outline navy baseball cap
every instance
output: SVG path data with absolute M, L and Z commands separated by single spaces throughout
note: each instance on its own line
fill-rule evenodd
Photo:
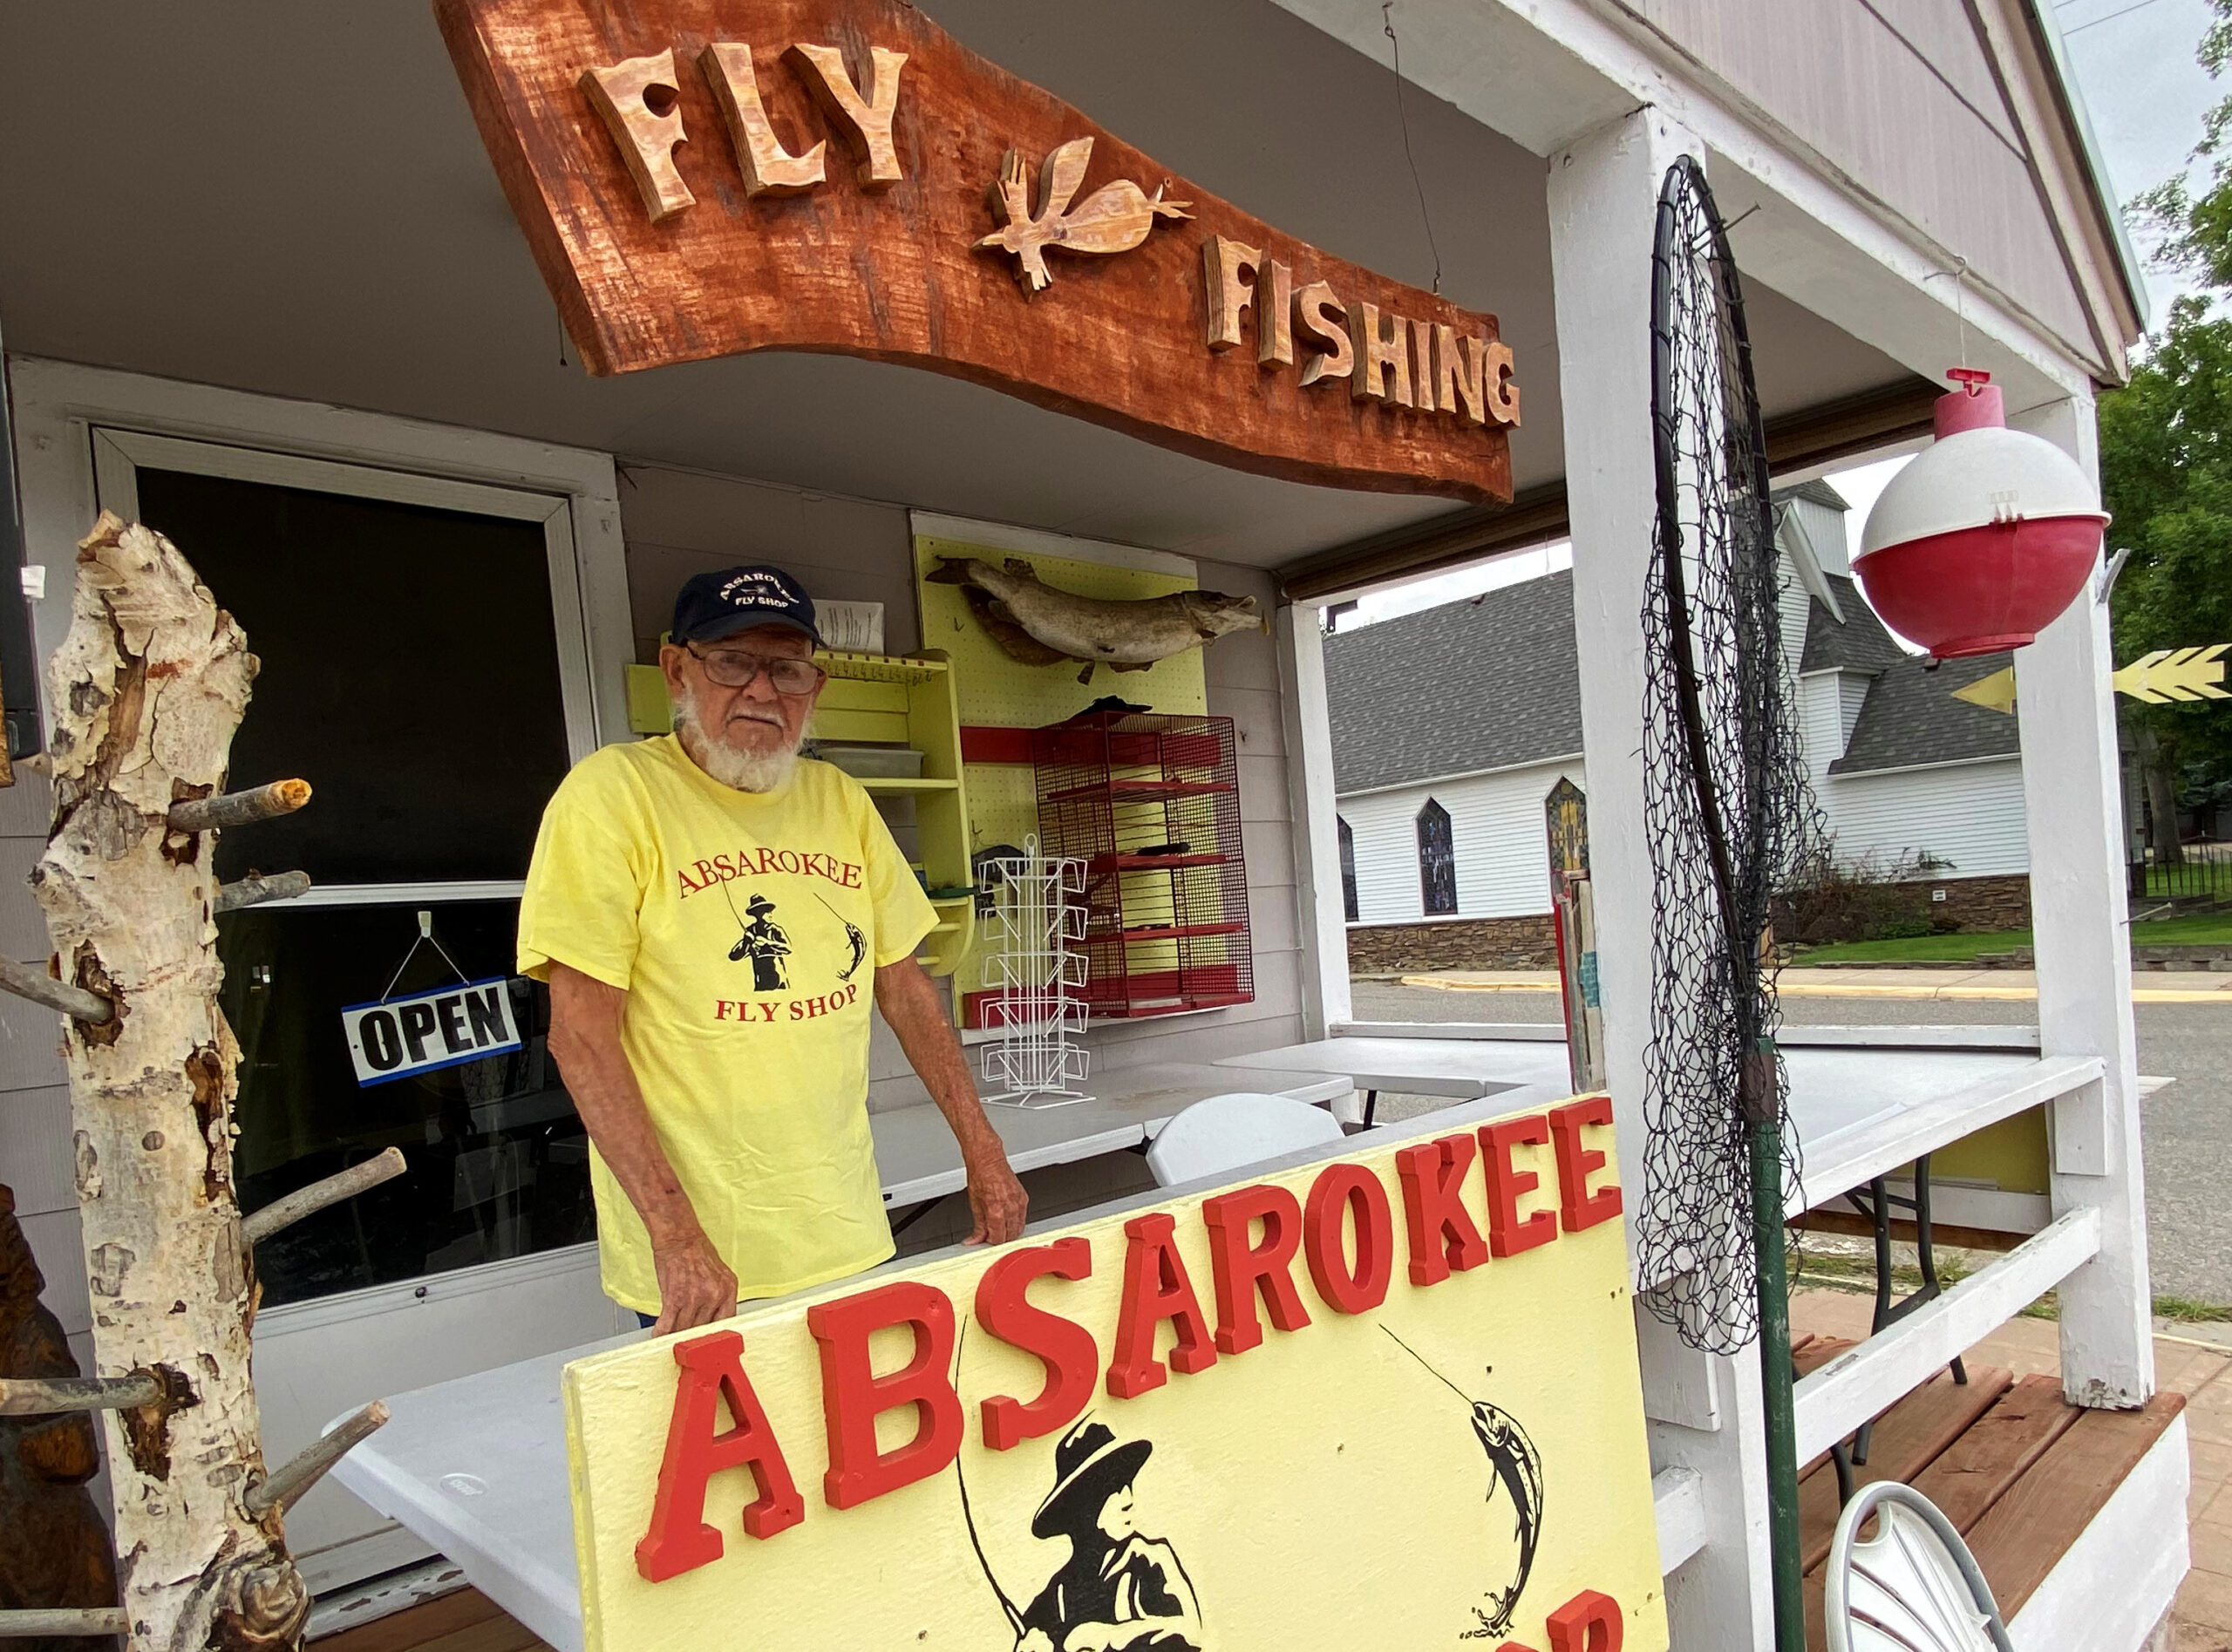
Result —
M 824 645 L 816 624 L 813 602 L 791 576 L 773 566 L 754 565 L 694 575 L 684 583 L 676 598 L 670 636 L 675 643 L 716 641 L 761 624 L 785 624 L 805 634 L 819 649 Z

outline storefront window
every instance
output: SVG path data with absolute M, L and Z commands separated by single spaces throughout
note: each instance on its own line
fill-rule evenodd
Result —
M 546 542 L 540 524 L 471 513 L 143 466 L 136 471 L 140 517 L 174 540 L 242 629 L 262 666 L 232 750 L 231 778 L 242 786 L 297 775 L 312 783 L 316 801 L 299 814 L 221 839 L 216 868 L 228 880 L 255 867 L 306 871 L 318 885 L 522 879 L 542 807 L 569 765 Z
M 517 901 L 478 900 L 428 906 L 436 946 L 418 944 L 418 909 L 391 906 L 249 908 L 219 919 L 224 1009 L 242 1046 L 235 1169 L 243 1210 L 252 1211 L 299 1187 L 398 1146 L 410 1166 L 404 1176 L 295 1224 L 257 1247 L 255 1261 L 267 1306 L 529 1254 L 594 1239 L 586 1135 L 546 1050 L 547 989 L 511 974 Z M 344 1007 L 442 986 L 460 975 L 474 981 L 506 976 L 521 1050 L 366 1087 L 358 1085 L 339 1019 Z
M 528 1255 L 594 1239 L 586 1135 L 546 1050 L 547 992 L 513 973 L 517 901 L 541 813 L 572 758 L 548 539 L 534 495 L 505 496 L 518 515 L 439 504 L 441 484 L 382 476 L 357 492 L 275 482 L 285 462 L 175 443 L 134 459 L 130 480 L 137 515 L 170 537 L 242 628 L 261 667 L 231 753 L 231 782 L 240 787 L 296 775 L 310 782 L 314 799 L 299 814 L 221 835 L 215 855 L 221 879 L 300 868 L 315 880 L 309 898 L 228 914 L 219 920 L 224 1010 L 242 1045 L 235 1165 L 247 1212 L 396 1146 L 409 1165 L 405 1176 L 294 1224 L 256 1247 L 264 1305 L 273 1306 Z M 360 1084 L 341 1017 L 344 1008 L 438 989 L 459 980 L 501 980 L 521 1048 L 369 1085 Z

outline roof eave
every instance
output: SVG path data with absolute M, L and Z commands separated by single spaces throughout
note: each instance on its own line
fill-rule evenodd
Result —
M 2123 221 L 2083 95 L 2074 75 L 2052 5 L 2023 0 L 2024 10 L 2045 49 L 2046 59 L 2052 70 L 2052 88 L 2063 118 L 2075 135 L 2085 161 L 2084 174 L 2088 196 L 2115 252 L 2120 283 L 2140 333 L 2152 323 L 2152 309 L 2142 266 Z

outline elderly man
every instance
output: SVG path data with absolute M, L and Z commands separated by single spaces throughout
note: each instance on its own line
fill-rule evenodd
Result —
M 820 640 L 808 596 L 781 570 L 759 566 L 693 577 L 681 590 L 661 663 L 677 716 L 673 736 L 603 748 L 573 769 L 545 811 L 520 912 L 519 968 L 550 985 L 549 1047 L 589 1133 L 604 1290 L 666 1333 L 731 1315 L 739 1300 L 774 1296 L 859 1272 L 892 1255 L 865 1105 L 870 1010 L 856 972 L 864 948 L 874 963 L 873 998 L 960 1143 L 974 1222 L 969 1242 L 1005 1242 L 1022 1232 L 1027 1200 L 980 1105 L 963 1054 L 934 987 L 912 955 L 936 917 L 865 791 L 837 769 L 797 756 L 826 676 L 811 657 Z

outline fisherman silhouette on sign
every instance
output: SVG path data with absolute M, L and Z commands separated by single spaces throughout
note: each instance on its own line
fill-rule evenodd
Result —
M 1055 1448 L 1056 1483 L 1032 1519 L 1031 1531 L 1038 1538 L 1068 1537 L 1072 1554 L 1022 1614 L 1015 1652 L 1201 1652 L 1203 1638 L 1199 1607 L 1192 1584 L 1169 1543 L 1140 1535 L 1134 1519 L 1133 1482 L 1153 1448 L 1147 1439 L 1119 1443 L 1108 1426 L 1088 1420 L 1071 1431 Z
M 789 986 L 783 960 L 792 950 L 786 932 L 766 917 L 777 908 L 764 894 L 755 893 L 745 906 L 752 921 L 744 926 L 740 938 L 728 955 L 732 962 L 749 957 L 752 962 L 755 992 L 781 991 Z

